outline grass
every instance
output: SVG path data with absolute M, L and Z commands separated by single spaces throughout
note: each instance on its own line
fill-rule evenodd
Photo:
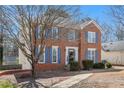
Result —
M 16 85 L 12 84 L 9 80 L 1 80 L 0 83 L 0 88 L 16 88 Z

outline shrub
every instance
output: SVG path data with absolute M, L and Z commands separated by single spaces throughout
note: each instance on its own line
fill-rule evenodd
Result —
M 93 60 L 83 60 L 82 62 L 84 69 L 89 70 L 93 68 Z
M 107 61 L 106 66 L 107 68 L 111 68 L 112 66 L 112 64 L 108 62 Z
M 102 60 L 102 63 L 105 63 L 103 64 L 107 63 L 107 60 Z
M 19 62 L 19 58 L 16 58 L 16 63 L 18 66 Z
M 18 69 L 22 69 L 22 65 L 20 64 L 16 65 L 2 65 L 0 66 L 0 70 L 5 70 Z
M 15 88 L 17 87 L 8 80 L 1 80 L 0 83 L 0 88 Z
M 105 64 L 103 63 L 95 63 L 93 66 L 93 68 L 98 69 L 104 69 L 105 68 Z
M 64 69 L 68 71 L 70 71 L 70 64 L 68 64 L 64 66 Z
M 80 69 L 80 67 L 77 61 L 70 61 L 70 71 L 76 71 Z

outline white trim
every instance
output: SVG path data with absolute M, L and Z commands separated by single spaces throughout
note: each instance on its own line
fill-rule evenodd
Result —
M 45 49 L 44 47 L 43 53 L 44 57 L 44 61 L 43 62 L 39 61 L 37 62 L 40 64 L 45 64 Z M 39 52 L 39 47 L 38 50 Z M 40 56 L 39 59 L 40 61 Z M 40 45 L 39 46 L 40 48 Z
M 96 50 L 96 48 L 88 48 L 88 50 Z
M 66 47 L 65 58 L 65 62 L 66 66 L 68 63 L 68 50 L 70 49 L 74 49 L 75 51 L 75 61 L 78 61 L 78 47 Z
M 84 28 L 92 23 L 102 32 L 102 27 L 101 29 L 100 25 L 97 24 L 96 21 L 92 20 L 90 21 L 85 24 L 85 23 L 81 25 L 81 29 L 85 29 Z
M 58 63 L 58 46 L 52 46 L 52 63 L 54 64 Z M 53 48 L 57 49 L 56 50 L 56 62 L 53 62 Z

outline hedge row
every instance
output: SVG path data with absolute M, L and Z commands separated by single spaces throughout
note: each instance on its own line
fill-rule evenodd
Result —
M 20 64 L 16 65 L 2 65 L 0 66 L 0 70 L 5 70 L 18 69 L 22 69 L 22 65 Z
M 93 68 L 98 69 L 104 69 L 105 67 L 110 68 L 112 67 L 112 64 L 106 61 L 106 62 L 95 63 L 91 60 L 83 60 L 82 62 L 84 69 L 85 69 L 89 70 Z

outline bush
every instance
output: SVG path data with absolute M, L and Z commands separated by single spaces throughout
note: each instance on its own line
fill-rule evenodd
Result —
M 68 64 L 64 66 L 64 70 L 70 71 L 70 64 Z
M 107 61 L 106 66 L 107 68 L 111 68 L 112 66 L 112 64 L 108 62 Z
M 98 69 L 104 69 L 105 68 L 105 64 L 103 63 L 95 63 L 93 66 L 93 68 Z
M 107 60 L 102 60 L 102 63 L 105 64 L 107 63 Z
M 0 70 L 5 70 L 18 69 L 22 69 L 22 65 L 20 64 L 16 65 L 2 65 L 0 66 Z
M 18 66 L 19 62 L 19 58 L 16 58 L 16 63 Z
M 77 61 L 70 61 L 70 71 L 76 71 L 80 69 L 80 67 Z
M 15 88 L 17 87 L 8 80 L 1 80 L 0 83 L 0 88 Z
M 93 68 L 93 60 L 83 60 L 82 62 L 84 69 L 89 70 Z

